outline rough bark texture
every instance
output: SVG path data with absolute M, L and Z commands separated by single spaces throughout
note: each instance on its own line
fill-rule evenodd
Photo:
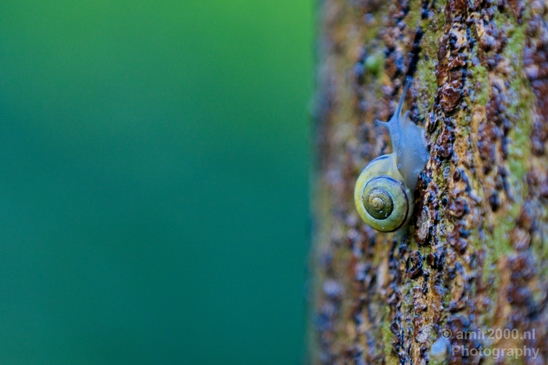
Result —
M 446 336 L 451 347 L 445 362 L 451 364 L 548 364 L 548 143 L 548 10 L 546 2 L 514 0 L 485 1 L 475 0 L 323 0 L 320 7 L 318 108 L 317 115 L 316 233 L 313 254 L 315 285 L 313 307 L 311 359 L 314 364 L 435 364 L 429 353 L 432 343 Z M 426 129 L 430 159 L 418 182 L 413 219 L 403 234 L 379 233 L 366 226 L 359 218 L 352 202 L 355 179 L 369 160 L 390 151 L 389 138 L 383 129 L 372 124 L 375 119 L 388 120 L 395 108 L 406 76 L 413 76 L 413 85 L 405 100 L 412 120 Z M 538 356 L 505 352 L 500 349 L 538 349 Z

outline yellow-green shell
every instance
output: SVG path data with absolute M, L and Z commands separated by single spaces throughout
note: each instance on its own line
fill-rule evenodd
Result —
M 379 157 L 369 163 L 359 176 L 356 185 L 354 193 L 354 198 L 356 207 L 359 214 L 366 224 L 379 231 L 386 232 L 393 232 L 404 226 L 409 221 L 413 208 L 413 204 L 412 193 L 405 184 L 402 176 L 398 170 L 396 163 L 396 158 L 394 154 L 388 154 Z M 368 202 L 384 202 L 384 195 L 379 195 L 379 199 L 371 199 L 371 194 L 387 192 L 391 199 L 390 204 L 384 206 L 389 208 L 384 211 L 377 205 L 373 211 L 371 206 L 367 207 Z

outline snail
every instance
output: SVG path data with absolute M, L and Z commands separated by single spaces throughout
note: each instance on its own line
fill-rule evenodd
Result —
M 396 110 L 394 114 L 388 122 L 376 121 L 376 123 L 386 127 L 389 132 L 392 146 L 392 153 L 380 156 L 372 160 L 363 170 L 358 177 L 354 192 L 354 199 L 357 210 L 364 222 L 380 232 L 392 232 L 402 229 L 409 221 L 413 211 L 413 197 L 419 173 L 425 168 L 429 155 L 426 147 L 425 132 L 423 128 L 415 124 L 409 119 L 408 112 L 403 113 L 403 104 L 405 96 L 411 84 L 411 78 L 408 78 Z

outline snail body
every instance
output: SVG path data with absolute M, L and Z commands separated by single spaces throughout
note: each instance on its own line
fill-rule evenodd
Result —
M 355 205 L 362 220 L 376 230 L 384 232 L 391 232 L 399 230 L 408 223 L 413 211 L 413 197 L 419 173 L 425 168 L 428 158 L 428 153 L 425 141 L 425 132 L 423 128 L 413 123 L 408 116 L 408 111 L 403 113 L 403 104 L 405 96 L 411 83 L 408 79 L 397 108 L 391 119 L 387 122 L 375 121 L 379 124 L 387 128 L 389 132 L 392 146 L 392 153 L 380 156 L 370 162 L 363 170 L 358 177 L 354 192 Z

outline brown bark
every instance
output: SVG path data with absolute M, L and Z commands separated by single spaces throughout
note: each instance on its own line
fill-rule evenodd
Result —
M 444 360 L 431 359 L 431 345 L 446 335 L 450 349 L 446 362 L 452 364 L 548 364 L 548 146 L 548 37 L 547 4 L 541 1 L 422 0 L 323 0 L 320 9 L 317 121 L 316 226 L 313 254 L 314 278 L 311 359 L 314 364 L 428 364 Z M 360 220 L 352 202 L 355 179 L 368 161 L 391 150 L 387 133 L 373 124 L 374 119 L 388 120 L 393 112 L 406 76 L 413 76 L 413 85 L 405 100 L 412 120 L 426 129 L 430 159 L 418 182 L 413 218 L 403 234 L 375 232 Z M 520 355 L 515 350 L 531 350 Z

